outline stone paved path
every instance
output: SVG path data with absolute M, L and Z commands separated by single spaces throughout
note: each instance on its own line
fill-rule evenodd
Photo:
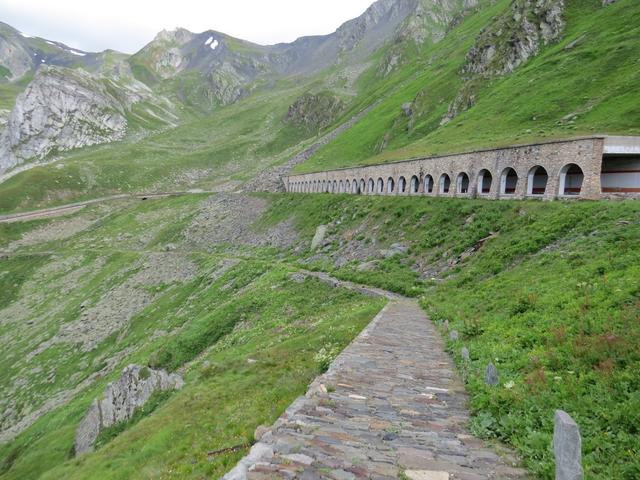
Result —
M 464 388 L 454 371 L 453 362 L 445 352 L 439 334 L 415 301 L 396 299 L 391 301 L 369 326 L 335 361 L 328 372 L 313 383 L 305 396 L 296 400 L 242 461 L 226 476 L 224 480 L 290 478 L 309 480 L 323 478 L 339 480 L 360 479 L 395 479 L 403 474 L 408 478 L 418 480 L 447 480 L 506 479 L 525 478 L 525 472 L 514 467 L 514 457 L 504 450 L 500 455 L 469 434 L 467 429 L 468 413 Z

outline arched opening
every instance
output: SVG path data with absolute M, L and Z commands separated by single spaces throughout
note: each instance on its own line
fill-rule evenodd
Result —
M 344 182 L 341 180 L 340 179 L 338 186 L 338 193 L 343 193 L 344 191 Z
M 601 188 L 603 193 L 640 193 L 640 155 L 636 154 L 610 154 L 603 156 L 601 171 Z
M 469 192 L 469 176 L 464 172 L 463 172 L 458 175 L 456 189 L 457 193 L 462 194 L 468 194 Z
M 441 194 L 448 194 L 450 190 L 450 186 L 451 182 L 449 175 L 445 174 L 444 174 L 440 177 L 439 192 Z
M 395 182 L 393 178 L 391 177 L 389 177 L 387 181 L 387 193 L 393 193 L 395 188 Z
M 368 186 L 367 191 L 369 193 L 374 193 L 375 187 L 375 183 L 373 179 L 371 177 L 368 182 Z
M 323 180 L 321 183 L 321 192 L 324 193 L 326 192 L 326 180 Z
M 403 194 L 406 193 L 406 180 L 404 176 L 401 176 L 398 181 L 398 189 L 399 193 Z
M 363 179 L 361 179 L 359 185 L 359 189 L 358 193 L 361 194 L 363 194 L 365 191 L 365 180 Z
M 545 194 L 548 181 L 548 175 L 546 169 L 541 166 L 535 166 L 529 171 L 527 185 L 527 195 L 543 195 Z
M 501 186 L 500 193 L 504 195 L 511 195 L 515 194 L 517 186 L 518 181 L 518 177 L 516 171 L 512 168 L 506 168 L 503 172 L 501 176 Z
M 562 168 L 560 175 L 559 189 L 560 195 L 571 196 L 575 196 L 580 195 L 584 179 L 584 175 L 582 170 L 577 164 L 569 164 Z
M 414 175 L 411 179 L 410 182 L 410 194 L 414 194 L 418 193 L 419 189 L 419 186 L 420 182 L 418 177 Z
M 332 184 L 332 193 L 337 193 L 338 189 L 338 184 L 336 180 L 334 180 Z
M 430 175 L 426 175 L 424 179 L 424 183 L 425 193 L 430 194 L 432 194 L 434 190 L 434 181 L 432 176 Z
M 343 190 L 347 193 L 350 193 L 351 191 L 351 184 L 349 180 L 346 180 L 345 183 L 345 190 Z
M 377 182 L 377 193 L 384 193 L 384 182 L 382 178 L 379 178 Z
M 491 192 L 492 180 L 492 174 L 488 170 L 484 169 L 479 172 L 478 179 L 478 192 L 481 194 L 488 194 Z
M 352 182 L 352 193 L 355 194 L 359 193 L 358 183 L 356 179 L 353 179 Z

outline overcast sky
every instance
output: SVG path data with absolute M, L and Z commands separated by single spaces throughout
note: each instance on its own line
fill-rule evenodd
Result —
M 0 21 L 7 23 L 27 34 L 63 42 L 73 47 L 89 51 L 99 51 L 110 48 L 129 53 L 135 52 L 147 43 L 162 29 L 172 29 L 179 26 L 194 32 L 200 32 L 211 29 L 261 44 L 269 44 L 291 41 L 300 36 L 331 33 L 346 20 L 359 16 L 374 0 L 132 0 L 0 0 Z

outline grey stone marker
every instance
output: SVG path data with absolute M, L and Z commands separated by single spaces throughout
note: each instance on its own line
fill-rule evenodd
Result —
M 557 410 L 555 413 L 555 418 L 554 437 L 553 441 L 556 464 L 556 480 L 582 480 L 584 476 L 581 459 L 581 437 L 578 425 L 575 422 L 565 411 Z
M 461 350 L 461 355 L 464 361 L 470 361 L 470 353 L 467 347 L 463 347 Z
M 455 330 L 454 330 L 450 332 L 450 339 L 453 341 L 457 341 L 459 339 L 459 335 L 457 331 Z
M 315 250 L 322 245 L 322 243 L 324 240 L 327 230 L 327 226 L 325 225 L 321 225 L 317 227 L 316 232 L 311 244 L 311 250 Z
M 493 363 L 489 363 L 486 369 L 485 374 L 485 383 L 489 385 L 496 386 L 499 384 L 499 376 L 498 371 L 496 367 Z

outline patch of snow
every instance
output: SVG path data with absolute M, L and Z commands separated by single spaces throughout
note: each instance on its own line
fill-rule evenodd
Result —
M 211 42 L 210 48 L 213 50 L 214 50 L 218 47 L 219 43 L 218 40 L 214 40 L 212 44 Z
M 45 59 L 41 59 L 41 63 L 45 63 Z
M 24 33 L 20 32 L 19 32 L 22 37 L 27 38 L 33 38 L 33 37 Z
M 206 46 L 210 45 L 214 39 L 212 35 L 211 37 L 209 37 L 207 41 L 205 43 Z
M 80 56 L 84 56 L 87 54 L 85 53 L 73 50 L 66 50 L 70 53 L 74 55 Z
M 58 46 L 57 44 L 51 41 L 45 40 L 45 42 L 53 46 Z

